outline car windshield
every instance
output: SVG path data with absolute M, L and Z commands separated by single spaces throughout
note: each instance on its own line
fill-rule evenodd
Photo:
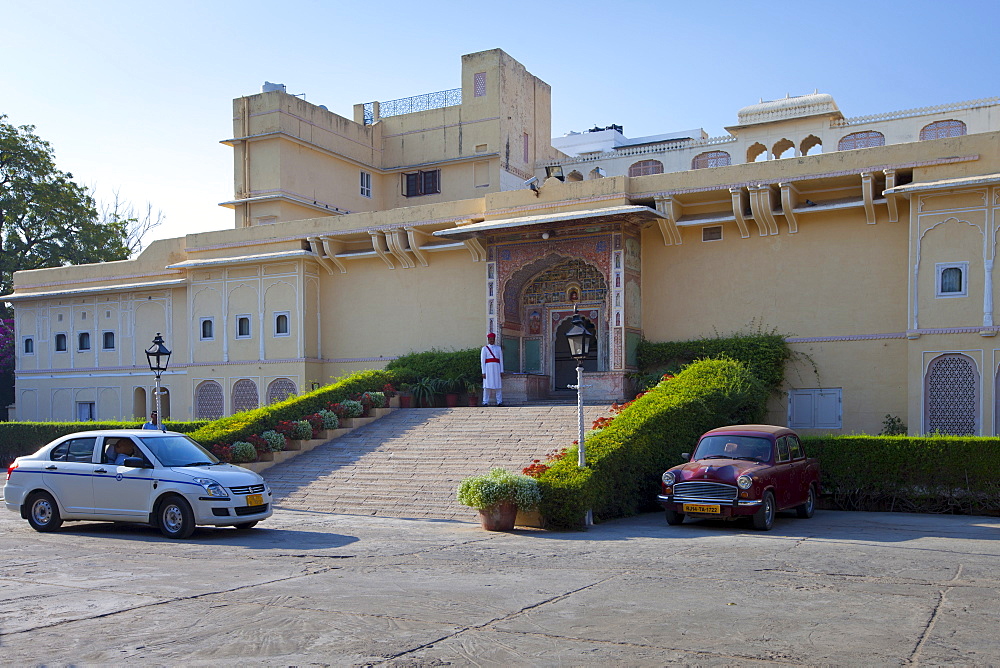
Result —
M 741 459 L 764 462 L 771 461 L 771 441 L 763 437 L 742 436 L 729 434 L 717 434 L 704 437 L 699 443 L 694 453 L 693 460 L 716 458 Z
M 146 436 L 142 435 L 141 441 L 161 463 L 164 467 L 176 467 L 218 464 L 219 460 L 203 447 L 186 436 L 178 435 Z

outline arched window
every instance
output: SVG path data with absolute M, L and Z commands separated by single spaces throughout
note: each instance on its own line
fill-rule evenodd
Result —
M 979 380 L 975 362 L 969 356 L 958 354 L 945 354 L 934 359 L 929 365 L 925 381 L 925 432 L 930 433 L 936 432 L 951 435 L 977 435 L 979 426 L 979 401 L 978 390 Z
M 885 146 L 885 138 L 882 133 L 875 131 L 863 131 L 849 134 L 841 138 L 838 144 L 838 150 L 849 150 L 881 146 Z
M 102 350 L 115 350 L 115 336 L 114 332 L 108 331 L 104 331 L 102 337 Z
M 214 339 L 214 318 L 203 318 L 201 321 L 201 333 L 200 338 L 203 340 L 210 340 Z
M 66 334 L 60 333 L 55 335 L 54 343 L 56 352 L 67 352 L 67 339 Z
M 963 136 L 968 133 L 965 123 L 957 120 L 943 120 L 931 123 L 924 127 L 920 133 L 920 140 L 929 140 L 943 138 Z
M 202 383 L 196 388 L 195 409 L 195 413 L 196 419 L 203 420 L 214 420 L 220 418 L 224 415 L 224 396 L 222 386 L 217 382 L 209 380 Z
M 34 354 L 34 345 L 33 338 L 24 338 L 24 355 L 30 355 Z
M 247 379 L 243 379 L 236 382 L 233 387 L 232 403 L 234 413 L 254 409 L 258 407 L 259 403 L 257 385 L 252 381 Z
M 772 148 L 772 155 L 777 159 L 795 157 L 794 152 L 795 147 L 794 143 L 786 138 L 783 138 L 776 143 Z
M 88 351 L 91 349 L 91 345 L 90 334 L 87 332 L 81 332 L 78 336 L 78 351 Z
M 767 161 L 767 150 L 765 146 L 759 142 L 750 146 L 747 151 L 747 162 Z
M 568 173 L 565 179 L 569 182 L 575 182 L 584 180 L 583 176 L 578 170 L 573 170 Z
M 268 385 L 267 394 L 267 400 L 268 404 L 274 403 L 285 399 L 295 394 L 297 389 L 294 382 L 287 378 L 279 378 L 274 380 Z
M 811 134 L 800 143 L 800 155 L 818 154 L 823 152 L 822 145 L 822 140 Z M 818 149 L 814 151 L 813 149 Z
M 730 154 L 724 151 L 711 151 L 698 154 L 692 161 L 692 169 L 696 169 L 716 167 L 727 166 L 731 165 L 731 158 Z
M 632 164 L 629 168 L 628 176 L 633 177 L 658 174 L 663 173 L 663 164 L 657 160 L 644 160 Z
M 275 315 L 275 336 L 285 336 L 289 335 L 289 315 L 286 313 L 280 313 Z
M 605 178 L 606 174 L 604 169 L 600 167 L 595 167 L 589 174 L 589 178 L 592 179 Z

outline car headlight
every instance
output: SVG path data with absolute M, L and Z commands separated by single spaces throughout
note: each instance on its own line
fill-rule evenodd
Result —
M 738 477 L 737 482 L 738 487 L 743 490 L 749 490 L 753 484 L 753 481 L 751 477 L 747 475 L 742 475 Z
M 223 487 L 215 480 L 207 478 L 198 478 L 194 481 L 203 486 L 208 496 L 213 497 L 228 497 L 229 495 Z
M 665 486 L 672 486 L 675 481 L 675 476 L 673 472 L 667 471 L 661 477 L 662 481 Z

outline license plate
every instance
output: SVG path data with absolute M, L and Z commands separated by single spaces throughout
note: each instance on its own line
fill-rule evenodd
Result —
M 721 514 L 721 505 L 691 504 L 683 504 L 683 512 L 688 513 L 713 514 Z
M 264 505 L 263 495 L 259 494 L 246 495 L 246 506 L 257 506 Z

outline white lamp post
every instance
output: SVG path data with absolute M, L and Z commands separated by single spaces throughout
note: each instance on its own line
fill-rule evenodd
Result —
M 161 395 L 160 382 L 162 373 L 166 371 L 171 353 L 164 345 L 164 341 L 160 333 L 157 333 L 153 340 L 151 347 L 145 351 L 150 369 L 155 374 L 156 414 L 156 426 L 166 431 L 162 426 L 161 409 Z
M 570 355 L 577 360 L 577 385 L 568 387 L 577 389 L 578 397 L 579 443 L 578 454 L 578 467 L 586 467 L 584 435 L 584 420 L 582 394 L 583 384 L 583 361 L 588 355 L 593 335 L 586 325 L 583 318 L 579 314 L 577 305 L 575 306 L 573 317 L 571 322 L 572 326 L 565 335 L 570 349 Z

